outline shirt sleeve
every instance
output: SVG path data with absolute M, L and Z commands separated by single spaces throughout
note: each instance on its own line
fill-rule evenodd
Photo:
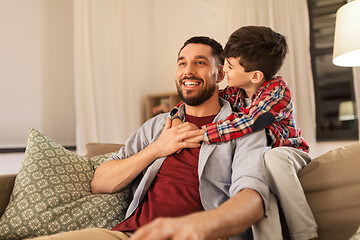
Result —
M 224 120 L 214 123 L 212 123 L 203 127 L 206 131 L 204 135 L 204 142 L 208 144 L 219 142 L 224 142 L 244 136 L 244 135 L 264 128 L 276 121 L 280 121 L 283 119 L 290 118 L 293 112 L 293 108 L 291 98 L 291 93 L 286 84 L 280 81 L 273 82 L 275 83 L 270 83 L 260 92 L 259 92 L 257 97 L 255 96 L 249 108 L 240 108 L 240 112 L 234 113 L 229 116 Z

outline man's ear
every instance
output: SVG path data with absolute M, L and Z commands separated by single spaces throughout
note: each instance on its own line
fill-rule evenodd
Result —
M 218 68 L 217 79 L 216 83 L 221 83 L 219 82 L 223 81 L 224 77 L 225 77 L 225 73 L 223 69 L 223 65 L 220 65 Z
M 251 78 L 251 82 L 254 83 L 260 83 L 263 79 L 264 81 L 264 75 L 262 71 L 256 70 L 257 71 L 253 71 L 253 74 Z

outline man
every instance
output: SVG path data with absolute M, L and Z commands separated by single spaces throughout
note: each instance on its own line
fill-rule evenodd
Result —
M 184 103 L 177 114 L 181 118 L 185 118 L 187 122 L 171 128 L 171 121 L 168 113 L 161 114 L 149 120 L 129 138 L 124 147 L 96 170 L 91 185 L 93 193 L 113 193 L 132 183 L 133 197 L 123 222 L 114 227 L 113 231 L 92 229 L 56 235 L 57 239 L 74 239 L 87 234 L 85 239 L 128 239 L 129 234 L 132 240 L 180 239 L 193 240 L 228 238 L 233 239 L 252 239 L 251 226 L 264 216 L 269 192 L 266 182 L 263 155 L 268 149 L 264 130 L 218 145 L 198 144 L 196 139 L 202 138 L 203 130 L 195 129 L 199 126 L 226 118 L 232 112 L 229 103 L 218 97 L 218 84 L 223 78 L 221 52 L 222 46 L 214 40 L 206 37 L 195 37 L 188 40 L 179 51 L 177 63 L 176 84 L 179 95 Z M 192 138 L 196 140 L 188 141 Z

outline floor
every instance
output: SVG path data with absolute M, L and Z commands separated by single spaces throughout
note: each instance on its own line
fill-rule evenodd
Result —
M 24 157 L 24 153 L 0 153 L 0 175 L 18 173 L 21 167 L 21 164 Z

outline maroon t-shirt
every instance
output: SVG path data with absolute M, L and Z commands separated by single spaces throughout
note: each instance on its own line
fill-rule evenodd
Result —
M 181 216 L 198 211 L 203 210 L 200 198 L 199 190 L 198 167 L 199 152 L 201 148 L 183 149 L 179 154 L 175 153 L 167 157 L 161 167 L 143 200 L 142 204 L 139 205 L 132 216 L 115 226 L 112 230 L 121 231 L 134 231 L 144 224 L 148 223 L 158 217 L 176 217 Z M 193 123 L 199 127 L 211 123 L 216 115 L 205 117 L 194 117 L 186 114 L 186 121 Z

